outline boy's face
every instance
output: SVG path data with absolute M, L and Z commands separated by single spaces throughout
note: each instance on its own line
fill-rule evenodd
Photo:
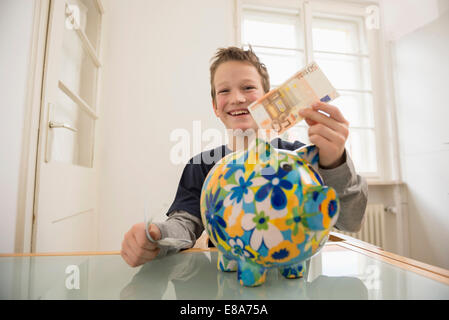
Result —
M 215 114 L 219 117 L 227 129 L 239 129 L 243 130 L 252 129 L 257 132 L 258 126 L 247 109 L 250 104 L 264 95 L 261 78 L 255 67 L 248 63 L 237 61 L 229 61 L 220 64 L 215 73 L 214 79 L 214 83 L 216 95 L 216 100 L 213 104 Z

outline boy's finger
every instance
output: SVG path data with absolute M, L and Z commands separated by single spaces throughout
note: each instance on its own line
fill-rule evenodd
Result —
M 148 231 L 149 231 L 150 235 L 153 239 L 157 241 L 161 239 L 161 232 L 157 226 L 153 224 L 150 224 Z
M 304 119 L 309 126 L 313 126 L 313 125 L 317 124 L 317 122 L 308 118 L 306 118 Z
M 154 250 L 158 247 L 157 246 L 156 244 L 149 241 L 146 234 L 143 229 L 143 232 L 136 233 L 135 236 L 136 241 L 139 246 L 140 247 L 147 250 Z
M 149 240 L 145 231 L 145 225 L 144 223 L 140 223 L 133 226 L 133 227 L 129 233 L 130 236 L 133 236 L 136 243 L 138 247 L 149 250 L 154 250 L 157 248 L 157 244 L 154 243 Z M 154 238 L 152 239 L 157 239 L 155 234 L 154 233 L 154 228 L 158 228 L 152 225 L 154 224 L 150 224 L 148 228 L 149 228 L 150 235 Z
M 143 252 L 152 252 L 158 249 L 157 244 L 150 242 L 147 238 L 145 233 L 137 233 L 139 234 L 134 234 L 134 237 L 136 248 L 140 248 Z
M 142 248 L 134 247 L 130 246 L 131 252 L 130 252 L 139 263 L 140 264 L 142 264 L 155 258 L 158 254 L 160 250 L 157 246 L 154 250 L 150 250 L 145 248 L 140 247 Z
M 312 104 L 312 109 L 316 111 L 320 110 L 325 112 L 325 113 L 329 114 L 329 116 L 339 122 L 341 122 L 347 124 L 348 122 L 344 117 L 340 110 L 335 106 L 319 101 Z
M 334 130 L 339 132 L 343 132 L 344 128 L 343 127 L 348 125 L 346 123 L 342 123 L 311 108 L 306 108 L 301 110 L 300 111 L 300 115 L 304 117 L 305 118 L 307 123 L 310 125 L 307 121 L 307 120 L 316 122 L 312 124 L 320 123 Z
M 320 136 L 333 143 L 333 144 L 340 145 L 344 145 L 345 141 L 345 140 L 343 136 L 337 132 L 321 124 L 316 124 L 318 125 L 310 126 L 308 132 L 309 136 L 316 135 Z
M 139 265 L 139 261 L 138 257 L 133 251 L 130 245 L 125 241 L 122 245 L 122 249 L 121 254 L 124 259 L 130 266 L 135 267 Z
M 309 138 L 310 142 L 318 147 L 318 149 L 324 149 L 322 150 L 328 149 L 331 147 L 332 143 L 324 137 L 319 135 L 317 135 L 313 134 L 315 135 L 310 135 Z
M 142 262 L 150 260 L 156 256 L 159 251 L 159 248 L 155 247 L 154 249 L 148 249 L 144 246 L 140 245 L 137 241 L 136 236 L 135 234 L 132 234 L 126 243 L 128 249 L 127 250 L 128 256 L 132 257 L 136 260 Z

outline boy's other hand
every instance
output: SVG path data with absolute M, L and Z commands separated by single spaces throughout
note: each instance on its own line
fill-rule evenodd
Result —
M 141 265 L 155 258 L 161 249 L 155 244 L 149 241 L 147 238 L 145 230 L 145 224 L 144 222 L 133 225 L 131 229 L 126 233 L 122 242 L 121 255 L 125 262 L 132 267 L 136 267 Z M 153 224 L 149 224 L 149 233 L 153 239 L 158 240 L 161 238 L 161 233 L 158 227 Z
M 320 166 L 326 169 L 330 169 L 335 168 L 344 163 L 344 156 L 345 144 L 349 134 L 349 123 L 344 117 L 338 108 L 332 105 L 322 102 L 315 102 L 311 108 L 304 108 L 299 111 L 299 115 L 305 118 L 306 121 L 309 126 L 308 134 L 310 142 L 316 145 L 319 150 L 319 162 Z M 318 111 L 320 110 L 328 114 L 328 116 Z

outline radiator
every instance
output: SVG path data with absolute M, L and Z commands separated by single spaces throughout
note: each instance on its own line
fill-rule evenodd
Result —
M 360 231 L 356 233 L 343 232 L 334 228 L 336 232 L 350 236 L 372 244 L 382 248 L 385 246 L 386 237 L 385 234 L 385 208 L 383 204 L 368 204 L 365 213 L 365 219 L 363 223 L 362 227 Z

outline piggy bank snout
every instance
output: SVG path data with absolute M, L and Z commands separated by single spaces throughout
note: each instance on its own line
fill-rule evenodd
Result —
M 304 198 L 303 203 L 300 209 L 302 211 L 305 218 L 304 225 L 311 231 L 317 231 L 330 230 L 335 224 L 339 213 L 340 205 L 336 191 L 332 187 L 324 186 L 306 186 L 304 189 Z

